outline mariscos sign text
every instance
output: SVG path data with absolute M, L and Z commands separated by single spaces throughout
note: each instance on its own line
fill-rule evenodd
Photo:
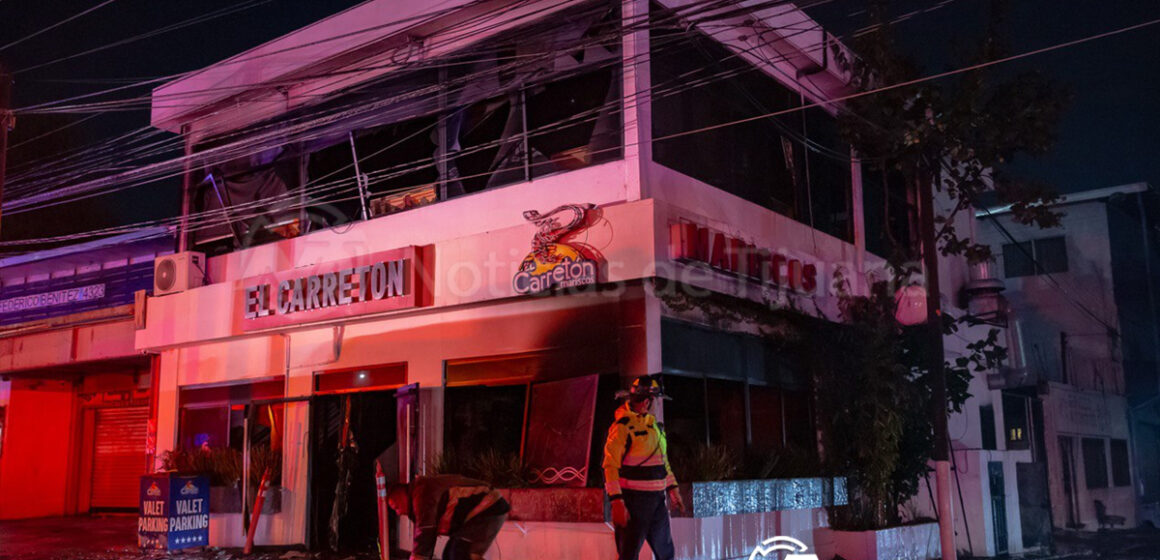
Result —
M 743 240 L 693 223 L 677 223 L 671 225 L 670 249 L 672 257 L 678 261 L 698 263 L 720 271 L 761 282 L 768 285 L 806 294 L 814 294 L 818 287 L 818 271 L 817 266 L 769 249 L 758 247 Z

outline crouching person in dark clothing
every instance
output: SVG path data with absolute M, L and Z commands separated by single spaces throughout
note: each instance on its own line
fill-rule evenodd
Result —
M 510 504 L 485 482 L 454 475 L 417 477 L 411 484 L 393 484 L 388 491 L 388 501 L 391 508 L 401 515 L 407 515 L 415 525 L 411 560 L 431 560 L 434 554 L 437 536 L 444 535 L 450 538 L 440 558 L 444 560 L 481 560 L 497 536 L 510 510 Z

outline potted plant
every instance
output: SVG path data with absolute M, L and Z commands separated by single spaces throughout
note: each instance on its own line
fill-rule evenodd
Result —
M 240 482 L 243 476 L 243 456 L 240 450 L 227 447 L 203 447 L 194 449 L 178 448 L 165 452 L 162 457 L 162 469 L 182 475 L 195 475 L 206 476 L 210 482 L 210 503 L 211 513 L 241 513 L 243 509 Z M 272 480 L 278 481 L 280 477 L 281 451 L 262 446 L 251 447 L 250 489 L 256 489 L 266 468 L 272 469 Z M 263 513 L 275 513 L 280 511 L 280 493 L 276 484 L 271 484 L 263 508 Z

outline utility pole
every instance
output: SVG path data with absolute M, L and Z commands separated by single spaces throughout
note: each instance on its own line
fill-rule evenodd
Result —
M 11 89 L 11 76 L 0 63 L 0 202 L 2 204 L 6 169 L 6 155 L 8 144 L 8 131 L 14 124 L 14 118 L 10 109 Z
M 943 339 L 937 241 L 935 229 L 934 201 L 936 176 L 926 177 L 920 173 L 916 190 L 919 195 L 919 221 L 921 229 L 921 246 L 926 278 L 928 344 L 929 348 L 929 373 L 932 377 L 932 408 L 934 440 L 932 458 L 935 463 L 936 479 L 936 504 L 940 533 L 941 556 L 943 560 L 956 560 L 950 473 L 950 445 L 948 433 L 946 378 L 944 366 L 945 354 Z

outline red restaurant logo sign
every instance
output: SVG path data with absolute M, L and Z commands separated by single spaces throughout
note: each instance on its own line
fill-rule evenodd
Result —
M 299 269 L 259 276 L 243 281 L 243 330 L 254 330 L 430 305 L 430 292 L 423 280 L 425 266 L 430 265 L 431 247 L 409 247 L 320 264 L 305 270 Z
M 800 260 L 750 244 L 738 238 L 691 223 L 672 224 L 670 241 L 672 257 L 677 260 L 703 264 L 717 270 L 756 280 L 773 286 L 787 288 L 796 292 L 811 294 L 816 291 L 818 283 L 817 265 L 804 263 Z
M 597 280 L 597 264 L 583 247 L 559 242 L 563 238 L 574 232 L 585 220 L 588 210 L 594 206 L 590 204 L 566 204 L 544 214 L 532 210 L 523 212 L 525 219 L 534 223 L 539 228 L 532 241 L 532 250 L 522 262 L 513 280 L 513 288 L 519 294 L 536 293 L 558 288 L 568 288 L 595 284 Z M 566 211 L 571 213 L 571 218 L 564 226 L 553 216 Z

